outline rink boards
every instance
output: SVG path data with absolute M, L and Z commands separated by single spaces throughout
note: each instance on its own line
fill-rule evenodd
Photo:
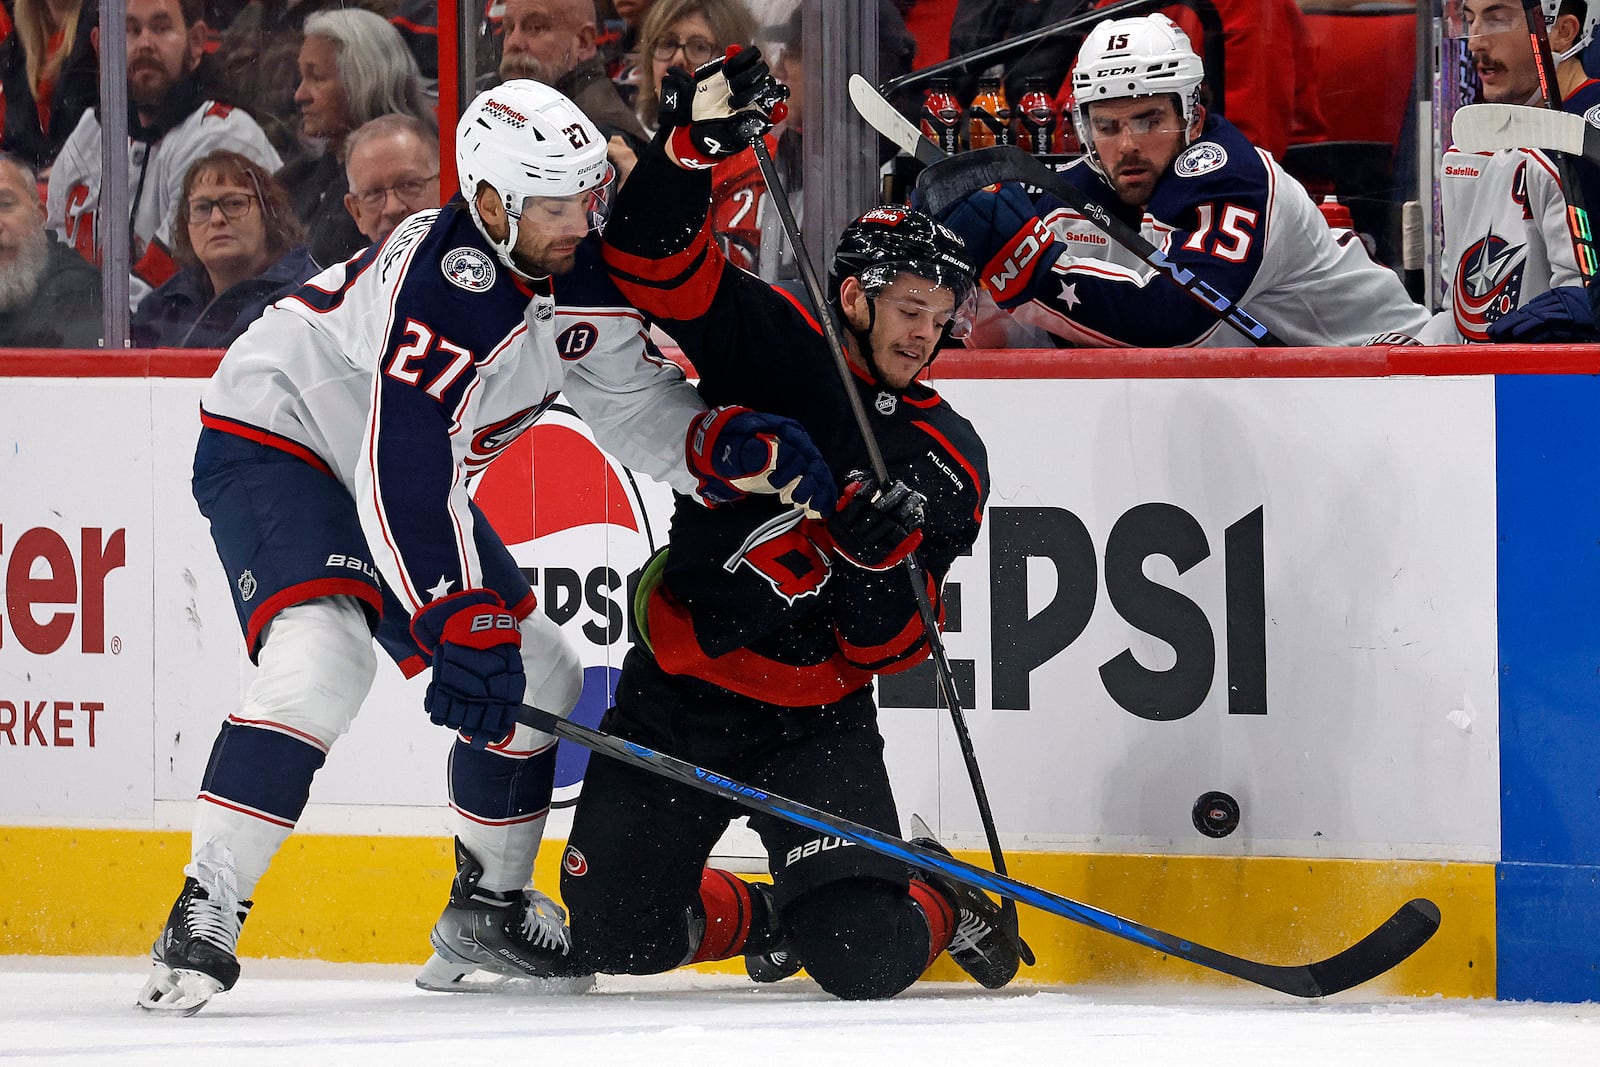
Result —
M 1287 963 L 1337 951 L 1415 894 L 1438 900 L 1446 921 L 1434 943 L 1383 981 L 1396 994 L 1600 999 L 1597 871 L 1595 595 L 1600 514 L 1592 420 L 1599 356 L 1580 350 L 1377 350 L 1270 353 L 951 353 L 940 358 L 939 388 L 984 434 L 993 480 L 983 538 L 950 574 L 948 643 L 993 808 L 1017 877 L 1229 951 Z M 7 447 L 0 455 L 0 820 L 0 953 L 142 952 L 165 916 L 187 854 L 188 809 L 217 728 L 248 674 L 222 575 L 186 488 L 205 356 L 0 357 Z M 449 876 L 442 767 L 449 739 L 420 713 L 418 686 L 382 669 L 367 707 L 320 775 L 305 820 L 263 885 L 241 948 L 251 955 L 394 961 L 419 959 Z M 661 489 L 605 461 L 575 419 L 556 411 L 492 466 L 477 495 L 585 661 L 588 682 L 578 715 L 595 722 L 629 639 L 624 611 L 632 575 L 664 536 L 670 501 Z M 884 730 L 902 812 L 918 811 L 956 848 L 983 849 L 970 787 L 930 676 L 923 671 L 880 686 Z M 1025 915 L 1024 930 L 1041 958 L 1035 980 L 1211 980 L 1204 972 L 1054 919 Z M 1218 840 L 1196 832 L 1190 811 L 1205 791 L 1229 792 L 1243 809 L 1239 829 Z M 585 760 L 563 753 L 559 797 L 571 800 Z M 731 834 L 723 849 L 733 864 L 758 852 L 749 834 Z M 553 885 L 556 848 L 545 848 L 540 876 Z

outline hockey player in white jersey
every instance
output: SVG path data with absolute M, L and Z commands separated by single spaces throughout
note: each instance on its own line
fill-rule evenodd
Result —
M 171 252 L 171 234 L 186 173 L 193 162 L 219 148 L 235 151 L 276 172 L 282 162 L 259 125 L 246 111 L 205 98 L 198 69 L 207 37 L 199 0 L 127 0 L 125 11 L 128 71 L 129 188 L 124 224 L 131 222 L 130 307 L 179 271 Z M 100 263 L 105 220 L 102 216 L 102 129 L 96 109 L 84 113 L 53 163 L 47 189 L 47 224 L 91 263 Z M 91 32 L 97 49 L 100 40 L 98 26 Z
M 238 980 L 237 940 L 256 884 L 303 811 L 313 776 L 362 703 L 376 671 L 373 636 L 409 677 L 432 667 L 424 704 L 433 721 L 459 732 L 448 765 L 458 871 L 448 905 L 430 937 L 436 951 L 417 983 L 451 990 L 475 970 L 522 977 L 529 952 L 540 948 L 539 975 L 549 976 L 549 948 L 568 944 L 560 909 L 528 886 L 551 794 L 556 740 L 515 722 L 521 701 L 567 715 L 578 700 L 583 676 L 576 654 L 536 606 L 531 587 L 468 494 L 466 483 L 563 393 L 613 454 L 635 468 L 715 503 L 772 490 L 830 512 L 835 494 L 825 465 L 798 424 L 741 409 L 717 409 L 717 435 L 704 431 L 705 407 L 674 365 L 648 356 L 642 316 L 626 304 L 603 270 L 595 229 L 603 219 L 611 178 L 604 140 L 570 100 L 541 83 L 518 80 L 488 90 L 466 108 L 456 134 L 456 163 L 465 201 L 409 217 L 380 245 L 323 273 L 273 306 L 230 348 L 204 394 L 193 486 L 223 563 L 256 674 L 217 737 L 199 792 L 185 884 L 154 947 L 152 972 L 138 1000 L 147 1009 L 191 1013 Z
M 1373 262 L 1352 231 L 1331 231 L 1310 196 L 1270 155 L 1252 146 L 1235 127 L 1200 104 L 1204 68 L 1184 32 L 1162 14 L 1101 22 L 1084 40 L 1073 75 L 1075 122 L 1086 156 L 1062 175 L 1137 229 L 1174 263 L 1226 295 L 1291 345 L 1359 345 L 1381 333 L 1415 334 L 1428 319 L 1391 271 Z M 1001 308 L 1065 344 L 1095 346 L 1244 346 L 1251 342 L 1153 269 L 1117 244 L 1080 212 L 1047 195 L 1033 203 L 1020 184 L 1010 182 L 974 193 L 946 211 L 941 219 L 961 234 L 982 268 L 982 283 Z
M 1546 153 L 1531 149 L 1485 153 L 1465 153 L 1451 146 L 1444 156 L 1439 180 L 1445 237 L 1441 273 L 1445 285 L 1444 306 L 1420 335 L 1427 343 L 1585 341 L 1596 336 L 1567 219 L 1567 204 L 1556 166 Z M 1453 0 L 1447 6 L 1446 32 L 1467 41 L 1488 102 L 1543 106 L 1534 58 L 1523 10 L 1518 0 Z M 1600 82 L 1589 78 L 1578 56 L 1593 38 L 1600 0 L 1541 0 L 1565 111 L 1586 116 L 1600 107 Z M 1572 162 L 1591 211 L 1600 206 L 1600 169 L 1581 158 Z

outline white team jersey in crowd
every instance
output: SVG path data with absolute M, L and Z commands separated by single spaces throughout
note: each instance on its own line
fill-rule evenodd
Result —
M 171 258 L 171 234 L 185 175 L 193 162 L 212 151 L 224 149 L 237 152 L 275 173 L 282 162 L 259 125 L 243 110 L 211 101 L 206 101 L 153 144 L 129 138 L 129 203 L 132 209 L 133 236 L 130 305 L 135 306 L 144 295 L 175 273 L 178 267 Z M 89 261 L 99 263 L 104 221 L 101 217 L 102 129 L 95 110 L 86 111 L 58 154 L 50 173 L 47 195 L 47 225 Z
M 1139 224 L 1142 234 L 1174 263 L 1234 300 L 1287 344 L 1301 346 L 1359 346 L 1381 332 L 1417 335 L 1429 313 L 1410 299 L 1395 273 L 1373 261 L 1350 230 L 1332 230 L 1303 187 L 1222 118 L 1209 117 L 1201 138 L 1182 152 L 1160 180 Z M 1024 287 L 1008 286 L 998 302 L 1016 317 L 1076 345 L 1158 347 L 1191 346 L 1247 347 L 1252 343 L 1183 290 L 1116 243 L 1079 211 L 1046 194 L 1036 206 L 1054 238 Z M 1118 203 L 1112 188 L 1082 161 L 1062 175 L 1104 204 Z
M 1428 344 L 1443 344 L 1488 341 L 1488 325 L 1553 287 L 1582 284 L 1566 213 L 1566 203 L 1555 165 L 1546 154 L 1532 149 L 1473 154 L 1459 151 L 1453 146 L 1444 154 L 1440 182 L 1445 238 L 1440 277 L 1445 287 L 1444 308 L 1429 323 L 1422 338 Z M 1573 93 L 1563 108 L 1581 114 L 1600 103 L 1600 82 L 1590 81 Z M 1600 197 L 1600 185 L 1591 179 L 1584 188 Z
M 326 270 L 271 307 L 231 346 L 201 399 L 206 426 L 264 441 L 326 465 L 353 495 L 380 574 L 411 613 L 427 603 L 443 579 L 451 593 L 483 585 L 466 480 L 487 465 L 563 393 L 605 448 L 629 466 L 692 494 L 697 482 L 685 467 L 687 425 L 705 406 L 677 368 L 646 347 L 642 315 L 625 303 L 604 272 L 595 235 L 581 243 L 574 271 L 531 285 L 504 268 L 462 207 L 452 206 L 411 216 L 381 245 Z

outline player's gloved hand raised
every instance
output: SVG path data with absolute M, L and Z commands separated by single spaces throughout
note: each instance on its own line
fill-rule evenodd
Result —
M 712 408 L 691 422 L 686 441 L 686 456 L 689 468 L 699 479 L 699 496 L 711 507 L 735 502 L 751 494 L 775 494 L 786 504 L 802 507 L 810 518 L 830 514 L 838 494 L 830 471 L 804 427 L 797 421 L 735 405 Z
M 711 60 L 690 73 L 680 68 L 670 68 L 662 80 L 658 116 L 667 156 L 684 169 L 705 169 L 744 150 L 788 113 L 784 102 L 790 91 L 772 76 L 758 49 L 732 46 L 723 57 Z
M 515 726 L 525 687 L 525 672 L 520 650 L 521 634 L 516 618 L 506 610 L 500 597 L 487 589 L 470 589 L 431 602 L 411 618 L 411 632 L 416 641 L 433 655 L 432 674 L 423 703 L 433 722 L 469 734 L 472 747 L 479 748 L 504 740 Z
M 836 553 L 850 563 L 867 570 L 887 570 L 899 564 L 921 543 L 926 499 L 897 478 L 880 491 L 878 481 L 866 472 L 854 471 L 826 527 Z
M 1054 236 L 1038 215 L 1034 205 L 1019 182 L 1006 182 L 988 186 L 970 194 L 947 209 L 939 220 L 961 236 L 973 261 L 981 265 L 980 280 L 1000 304 L 1024 294 L 1036 268 L 1042 260 L 1044 249 L 1054 241 Z
M 1558 286 L 1539 295 L 1489 325 L 1487 331 L 1490 341 L 1497 343 L 1554 343 L 1595 341 L 1600 335 L 1593 318 L 1587 294 L 1582 286 Z

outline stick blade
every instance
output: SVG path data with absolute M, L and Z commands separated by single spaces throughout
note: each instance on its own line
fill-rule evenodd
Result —
M 1306 968 L 1316 988 L 1315 996 L 1328 996 L 1364 983 L 1388 971 L 1410 957 L 1431 939 L 1441 923 L 1441 911 L 1433 901 L 1417 897 L 1403 905 L 1390 919 L 1360 941 L 1327 960 L 1311 964 Z
M 908 120 L 887 101 L 869 81 L 859 74 L 853 74 L 848 81 L 849 96 L 856 111 L 875 131 L 924 164 L 931 164 L 944 158 L 944 153 L 921 133 L 919 127 Z
M 1452 126 L 1452 138 L 1456 148 L 1468 152 L 1484 152 L 1528 148 L 1562 152 L 1572 155 L 1583 155 L 1587 125 L 1582 116 L 1523 105 L 1484 103 L 1464 106 L 1455 113 Z
M 1008 180 L 1026 180 L 1028 164 L 1036 164 L 1034 158 L 1012 146 L 999 146 L 960 153 L 930 165 L 919 174 L 916 181 L 916 189 L 926 212 L 936 217 L 977 190 Z

